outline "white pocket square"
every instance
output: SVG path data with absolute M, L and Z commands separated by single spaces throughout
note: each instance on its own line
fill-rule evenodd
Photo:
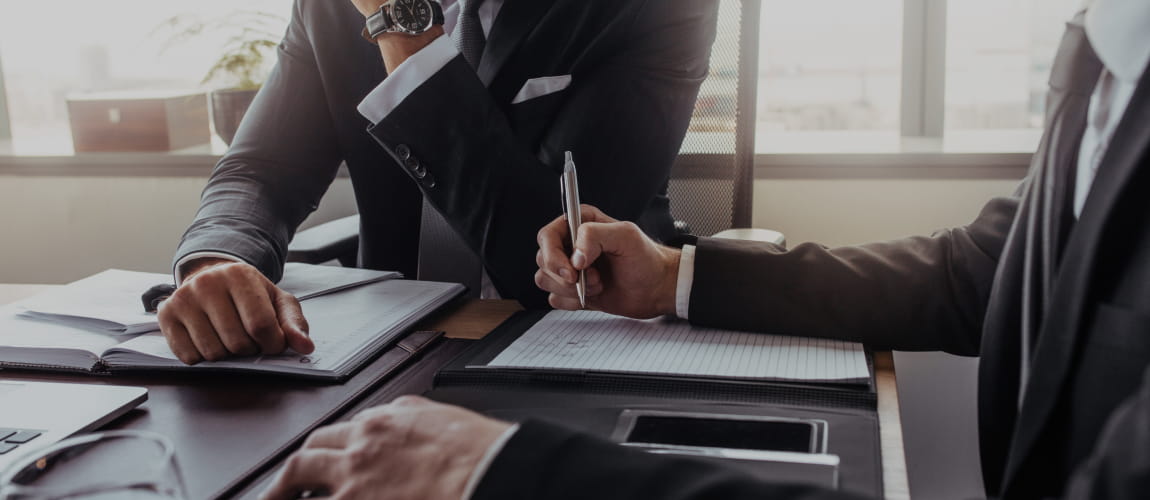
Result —
M 528 80 L 521 89 L 513 100 L 511 104 L 518 104 L 532 99 L 564 90 L 572 83 L 572 75 L 568 74 L 564 75 L 535 78 Z

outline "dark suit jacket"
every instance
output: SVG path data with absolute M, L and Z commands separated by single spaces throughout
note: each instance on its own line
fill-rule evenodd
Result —
M 415 277 L 422 191 L 485 262 L 487 272 L 503 296 L 542 305 L 546 298 L 533 284 L 536 231 L 561 213 L 558 182 L 565 150 L 573 150 L 578 162 L 583 200 L 641 224 L 654 237 L 668 237 L 673 230 L 665 192 L 669 171 L 686 130 L 701 82 L 706 77 L 718 2 L 689 0 L 587 2 L 583 0 L 506 0 L 492 28 L 478 72 L 458 56 L 409 96 L 381 123 L 371 124 L 357 112 L 357 104 L 386 77 L 379 50 L 359 36 L 364 20 L 349 0 L 298 0 L 274 70 L 248 112 L 229 151 L 218 164 L 204 192 L 200 210 L 177 251 L 176 260 L 195 251 L 220 251 L 250 262 L 275 281 L 281 275 L 288 243 L 297 227 L 316 206 L 343 161 L 348 165 L 361 218 L 360 263 L 367 268 L 398 270 Z M 510 104 L 527 79 L 572 74 L 572 84 L 565 90 L 515 104 Z M 406 146 L 419 168 L 399 161 L 399 146 Z
M 934 350 L 981 356 L 979 409 L 983 474 L 988 495 L 1009 498 L 1145 498 L 1150 490 L 1150 97 L 1150 78 L 1144 75 L 1109 146 L 1080 218 L 1075 223 L 1071 209 L 1074 167 L 1090 94 L 1101 70 L 1079 26 L 1071 24 L 1052 72 L 1046 133 L 1029 174 L 1015 197 L 992 200 L 972 224 L 926 237 L 835 249 L 805 243 L 789 251 L 752 243 L 702 239 L 698 243 L 689 315 L 692 322 L 728 328 L 857 340 L 881 349 Z M 483 498 L 566 498 L 839 498 L 840 493 L 764 484 L 710 466 L 638 455 L 590 438 L 530 423 L 508 443 L 480 487 Z M 505 485 L 525 477 L 538 478 L 514 490 Z M 570 466 L 570 472 L 533 470 L 550 465 Z

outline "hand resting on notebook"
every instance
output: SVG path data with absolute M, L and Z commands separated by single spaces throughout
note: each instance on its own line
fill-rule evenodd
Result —
M 575 285 L 578 278 L 577 270 L 587 270 L 587 308 L 619 315 L 644 319 L 675 312 L 675 295 L 680 256 L 679 250 L 663 246 L 650 239 L 634 223 L 615 220 L 595 207 L 585 204 L 581 206 L 583 223 L 579 228 L 574 253 L 569 252 L 570 234 L 566 220 L 561 216 L 538 232 L 539 251 L 536 258 L 539 269 L 534 277 L 538 287 L 550 293 L 549 304 L 558 309 L 575 310 L 580 308 Z
M 184 363 L 195 364 L 204 361 L 216 361 L 233 356 L 281 353 L 288 347 L 302 354 L 311 353 L 315 347 L 308 335 L 308 327 L 299 303 L 294 296 L 280 289 L 249 264 L 222 259 L 206 258 L 192 261 L 184 274 L 185 278 L 175 293 L 161 304 L 158 310 L 159 325 L 173 353 Z

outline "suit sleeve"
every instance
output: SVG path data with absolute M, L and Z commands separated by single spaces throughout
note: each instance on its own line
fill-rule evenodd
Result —
M 634 12 L 630 29 L 612 28 L 627 37 L 618 50 L 593 67 L 576 74 L 563 103 L 537 141 L 520 136 L 476 74 L 459 55 L 417 89 L 369 131 L 400 165 L 404 165 L 428 198 L 485 263 L 488 274 L 503 296 L 531 305 L 546 306 L 546 295 L 535 287 L 533 279 L 536 231 L 561 213 L 558 178 L 565 149 L 573 151 L 579 168 L 582 199 L 622 219 L 637 220 L 666 182 L 688 124 L 700 84 L 705 77 L 715 26 L 715 3 L 677 0 L 672 7 L 656 1 Z
M 479 500 L 550 499 L 554 500 L 595 498 L 600 500 L 650 498 L 666 500 L 723 499 L 731 500 L 775 498 L 793 500 L 847 500 L 861 498 L 850 494 L 803 485 L 766 483 L 734 470 L 695 460 L 655 455 L 624 447 L 590 436 L 541 422 L 529 420 L 523 424 L 490 465 L 470 499 Z
M 1069 499 L 1094 499 L 1103 498 L 1115 500 L 1140 499 L 1145 497 L 1150 488 L 1150 369 L 1146 369 L 1140 388 L 1112 413 L 1101 433 L 1094 451 L 1073 473 L 1067 486 L 1065 497 Z
M 959 355 L 978 355 L 981 327 L 997 265 L 1018 206 L 1018 197 L 993 199 L 985 206 L 976 220 L 968 226 L 940 231 L 929 237 L 913 237 L 894 241 L 836 248 L 805 243 L 787 251 L 776 246 L 726 240 L 700 239 L 696 250 L 694 277 L 689 306 L 690 322 L 732 329 L 860 341 L 879 349 L 918 350 L 942 350 Z
M 192 253 L 214 252 L 232 255 L 255 266 L 275 282 L 281 277 L 288 245 L 297 227 L 315 209 L 337 172 L 341 158 L 311 45 L 306 32 L 304 16 L 297 1 L 285 38 L 279 47 L 277 64 L 248 110 L 228 152 L 216 166 L 202 195 L 200 208 L 176 252 L 175 263 Z

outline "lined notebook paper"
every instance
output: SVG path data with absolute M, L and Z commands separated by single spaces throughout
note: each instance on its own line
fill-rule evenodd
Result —
M 746 379 L 851 382 L 866 383 L 869 373 L 862 344 L 832 340 L 783 336 L 696 327 L 686 322 L 663 319 L 634 320 L 592 311 L 553 311 L 538 322 L 485 366 L 492 367 L 546 369 L 684 375 Z

